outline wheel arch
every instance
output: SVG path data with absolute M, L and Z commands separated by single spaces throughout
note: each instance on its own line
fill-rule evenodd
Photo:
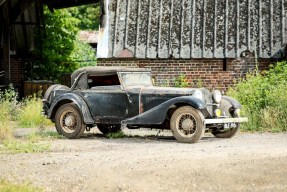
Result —
M 94 120 L 93 119 L 90 111 L 86 103 L 79 95 L 72 93 L 67 93 L 60 96 L 54 101 L 53 102 L 48 113 L 48 117 L 49 119 L 53 119 L 58 109 L 65 104 L 70 103 L 74 103 L 79 109 L 83 118 L 85 123 L 88 124 L 94 124 Z
M 182 96 L 184 97 L 179 97 L 171 99 L 139 115 L 122 121 L 123 124 L 138 125 L 146 125 L 147 123 L 151 125 L 154 124 L 162 124 L 165 120 L 170 110 L 172 110 L 173 106 L 177 108 L 183 106 L 190 106 L 198 110 L 202 110 L 207 108 L 204 102 L 194 97 L 188 96 Z
M 239 103 L 240 102 L 235 99 L 231 97 L 227 96 L 224 96 L 221 98 L 227 101 L 231 104 L 234 109 L 241 109 L 242 107 L 243 106 Z

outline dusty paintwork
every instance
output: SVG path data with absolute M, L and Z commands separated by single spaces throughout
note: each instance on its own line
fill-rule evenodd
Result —
M 70 88 L 59 85 L 53 85 L 47 91 L 43 100 L 44 114 L 55 122 L 57 131 L 65 136 L 69 138 L 77 138 L 83 133 L 85 129 L 88 131 L 96 125 L 104 134 L 110 131 L 118 131 L 123 123 L 130 129 L 144 127 L 166 129 L 171 129 L 175 137 L 179 142 L 192 143 L 196 142 L 201 139 L 206 129 L 212 132 L 215 136 L 228 138 L 234 136 L 239 129 L 239 123 L 247 122 L 247 118 L 240 118 L 239 114 L 241 106 L 239 102 L 232 98 L 223 96 L 220 91 L 216 90 L 212 92 L 204 88 L 188 88 L 154 87 L 150 70 L 142 68 L 100 67 L 84 67 L 75 71 L 71 76 L 73 86 Z
M 241 53 L 247 50 L 255 51 L 259 58 L 281 57 L 282 53 L 281 49 L 287 42 L 287 0 L 179 0 L 104 0 L 109 9 L 104 13 L 109 16 L 108 20 L 109 29 L 104 31 L 108 36 L 108 41 L 101 44 L 101 52 L 108 53 L 105 55 L 97 55 L 101 58 L 119 57 L 124 50 L 129 50 L 135 58 L 234 58 L 239 57 Z

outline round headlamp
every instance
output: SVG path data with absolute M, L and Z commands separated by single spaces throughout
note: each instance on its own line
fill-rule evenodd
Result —
M 197 89 L 197 90 L 194 91 L 193 95 L 194 97 L 199 99 L 202 100 L 203 100 L 203 95 L 202 91 L 201 91 Z
M 222 99 L 222 95 L 220 91 L 219 90 L 215 90 L 212 95 L 213 101 L 218 104 L 220 103 Z

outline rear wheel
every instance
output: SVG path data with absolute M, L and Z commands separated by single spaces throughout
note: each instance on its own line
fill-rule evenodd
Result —
M 203 137 L 205 130 L 205 126 L 203 120 L 203 116 L 200 111 L 198 111 L 193 108 L 189 106 L 185 106 L 177 109 L 173 114 L 171 118 L 170 127 L 172 132 L 174 136 L 178 142 L 187 143 L 193 143 L 197 142 Z
M 106 124 L 98 124 L 97 126 L 100 131 L 105 135 L 112 133 L 113 133 L 117 132 L 121 130 L 121 124 L 112 124 L 114 125 Z
M 83 121 L 82 117 L 79 110 L 77 106 L 74 105 L 69 103 L 64 105 L 60 107 L 56 113 L 55 118 L 55 122 L 57 131 L 61 134 L 70 139 L 72 139 L 79 138 L 85 130 L 87 126 L 86 125 Z

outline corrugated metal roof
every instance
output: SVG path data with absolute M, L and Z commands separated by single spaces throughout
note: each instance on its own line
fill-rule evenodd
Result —
M 242 52 L 247 50 L 254 51 L 259 58 L 279 57 L 281 53 L 281 49 L 287 41 L 287 0 L 139 0 L 105 0 L 106 6 L 105 10 L 107 19 L 106 26 L 102 28 L 99 41 L 98 58 L 122 57 L 149 58 L 233 58 L 239 57 Z

